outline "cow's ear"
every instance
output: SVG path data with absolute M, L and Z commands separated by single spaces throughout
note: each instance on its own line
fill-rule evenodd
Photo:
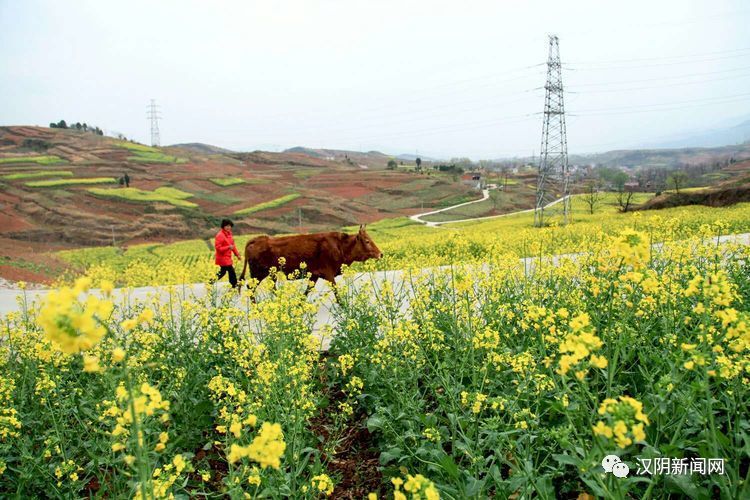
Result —
M 359 227 L 359 231 L 360 233 L 364 232 L 365 228 L 365 225 L 361 224 Z

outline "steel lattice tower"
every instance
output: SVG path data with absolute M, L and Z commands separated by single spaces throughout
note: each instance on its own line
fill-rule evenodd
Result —
M 568 188 L 569 173 L 562 76 L 562 71 L 559 50 L 559 40 L 557 36 L 549 35 L 549 52 L 547 64 L 547 77 L 545 87 L 545 103 L 537 188 L 536 204 L 534 214 L 534 224 L 541 227 L 544 223 L 544 212 L 558 197 L 562 197 L 563 222 L 567 224 L 569 220 L 570 209 L 569 186 Z
M 160 144 L 159 120 L 161 117 L 158 108 L 154 99 L 151 99 L 150 104 L 147 109 L 147 118 L 149 118 L 151 123 L 151 146 L 159 146 Z

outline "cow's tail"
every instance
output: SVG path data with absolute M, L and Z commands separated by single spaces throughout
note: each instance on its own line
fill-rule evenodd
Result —
M 246 248 L 244 262 L 242 272 L 239 279 L 241 282 L 245 280 L 245 274 L 248 267 L 249 262 L 247 249 Z

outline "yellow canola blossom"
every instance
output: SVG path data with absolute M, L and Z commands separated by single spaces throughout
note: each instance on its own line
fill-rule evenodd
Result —
M 636 442 L 643 442 L 647 438 L 643 427 L 649 424 L 649 419 L 643 411 L 643 404 L 630 396 L 621 396 L 617 399 L 608 398 L 601 402 L 597 414 L 605 419 L 598 421 L 592 430 L 595 436 L 599 436 L 608 440 L 613 440 L 618 447 L 623 449 Z
M 272 467 L 278 470 L 281 464 L 281 458 L 286 448 L 281 427 L 278 423 L 274 423 L 264 422 L 258 434 L 253 440 L 250 445 L 244 446 L 232 444 L 226 458 L 230 463 L 234 463 L 244 458 L 249 458 L 254 461 L 259 463 L 262 468 Z
M 48 293 L 37 318 L 37 322 L 41 326 L 49 340 L 61 351 L 70 354 L 91 349 L 103 338 L 107 331 L 103 323 L 112 313 L 113 305 L 110 301 L 100 299 L 90 294 L 84 302 L 79 302 L 79 296 L 89 290 L 90 280 L 86 278 L 80 278 L 74 287 L 65 287 Z

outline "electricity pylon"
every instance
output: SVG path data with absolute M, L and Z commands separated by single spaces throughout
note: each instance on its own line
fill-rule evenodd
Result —
M 549 52 L 547 64 L 547 77 L 545 87 L 545 103 L 540 157 L 539 164 L 536 200 L 534 215 L 534 226 L 544 226 L 544 211 L 558 196 L 562 196 L 563 223 L 568 224 L 570 215 L 569 173 L 562 76 L 562 71 L 559 50 L 559 40 L 557 36 L 549 35 Z

